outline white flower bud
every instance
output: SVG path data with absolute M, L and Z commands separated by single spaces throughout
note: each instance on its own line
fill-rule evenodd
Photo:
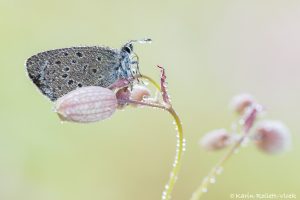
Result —
M 67 121 L 83 123 L 95 122 L 109 118 L 115 111 L 117 107 L 117 100 L 115 94 L 112 90 L 106 88 L 94 86 L 90 86 L 86 87 L 82 87 L 72 91 L 58 99 L 55 103 L 55 111 L 63 121 Z
M 138 101 L 140 102 L 145 100 L 145 98 L 150 97 L 151 93 L 149 89 L 146 87 L 142 85 L 134 85 L 130 95 L 130 100 Z M 136 106 L 138 105 L 132 104 L 132 106 Z

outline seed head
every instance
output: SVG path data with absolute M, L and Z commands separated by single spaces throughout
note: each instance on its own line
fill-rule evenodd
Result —
M 247 108 L 248 108 L 255 103 L 255 101 L 252 95 L 244 93 L 245 94 L 241 94 L 234 96 L 231 102 L 231 106 L 233 110 L 239 114 L 243 114 Z
M 212 151 L 217 150 L 223 149 L 224 148 L 231 144 L 233 140 L 232 139 L 231 135 L 224 129 L 218 129 L 207 133 L 208 134 L 205 134 L 199 142 L 202 147 L 206 150 Z
M 266 153 L 272 154 L 279 153 L 283 152 L 289 148 L 291 144 L 291 140 L 290 133 L 286 126 L 282 123 L 278 121 L 274 121 L 268 120 L 267 121 L 263 121 L 256 126 L 254 134 L 254 140 L 258 148 Z
M 82 123 L 86 123 L 100 121 L 109 118 L 115 111 L 117 107 L 117 100 L 115 95 L 113 91 L 109 89 L 101 87 L 95 86 L 90 86 L 86 87 L 79 88 L 70 92 L 58 99 L 55 103 L 55 111 L 63 121 L 68 121 Z

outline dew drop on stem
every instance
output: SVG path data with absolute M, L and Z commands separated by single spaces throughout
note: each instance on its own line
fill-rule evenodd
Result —
M 211 177 L 209 181 L 211 184 L 217 183 L 216 182 L 216 178 L 215 177 Z
M 202 192 L 205 193 L 209 192 L 207 191 L 209 190 L 205 187 L 206 188 L 202 188 Z
M 220 175 L 223 171 L 223 167 L 220 166 L 216 168 L 215 171 L 217 175 Z

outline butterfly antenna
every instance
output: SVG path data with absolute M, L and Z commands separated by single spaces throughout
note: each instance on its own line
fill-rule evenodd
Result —
M 135 40 L 131 40 L 126 44 L 140 43 L 140 44 L 151 43 L 152 41 L 152 39 L 148 38 L 143 38 L 145 39 Z

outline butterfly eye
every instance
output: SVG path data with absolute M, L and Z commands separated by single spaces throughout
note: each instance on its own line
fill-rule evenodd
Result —
M 128 47 L 124 47 L 124 50 L 128 53 L 130 54 L 131 53 L 131 49 Z
M 123 46 L 122 51 L 124 51 L 128 53 L 129 54 L 131 54 L 133 50 L 133 45 L 131 44 L 127 44 Z

